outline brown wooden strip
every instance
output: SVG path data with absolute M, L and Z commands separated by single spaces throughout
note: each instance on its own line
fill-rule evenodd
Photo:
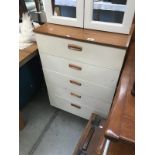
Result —
M 38 54 L 38 50 L 37 45 L 38 44 L 34 43 L 32 45 L 22 50 L 19 50 L 19 67 L 20 67 L 26 63 L 30 60 L 36 55 Z
M 112 142 L 111 140 L 109 147 L 107 155 L 134 155 L 135 153 L 135 148 L 134 144 L 132 144 L 121 142 Z
M 84 130 L 78 143 L 73 154 L 74 155 L 78 155 L 80 149 L 81 150 L 82 150 L 88 154 L 86 155 L 101 155 L 102 151 L 103 153 L 104 141 L 105 143 L 104 135 L 105 131 L 104 133 L 105 127 L 105 120 L 102 119 L 101 123 L 99 124 L 103 127 L 98 128 L 100 127 L 94 128 L 94 130 L 92 130 L 92 120 L 94 120 L 97 115 L 96 114 L 92 114 L 91 118 L 90 118 L 88 123 L 87 124 L 87 125 Z M 84 147 L 86 149 L 83 149 Z
M 107 122 L 106 136 L 109 138 L 126 141 L 133 143 L 135 142 L 135 99 L 131 92 L 133 85 L 135 76 L 134 69 L 134 62 L 135 48 L 134 50 L 135 45 L 134 42 L 132 42 L 129 48 L 126 61 L 123 69 L 119 83 L 113 103 L 111 111 L 109 116 Z
M 132 26 L 132 27 L 129 35 L 125 34 L 113 33 L 101 31 L 84 29 L 83 28 L 79 28 L 68 26 L 59 25 L 55 24 L 47 23 L 43 25 L 34 30 L 35 33 L 37 33 L 54 36 L 70 39 L 75 40 L 92 43 L 104 45 L 117 47 L 122 48 L 127 48 L 129 45 L 130 41 L 134 28 L 134 26 Z

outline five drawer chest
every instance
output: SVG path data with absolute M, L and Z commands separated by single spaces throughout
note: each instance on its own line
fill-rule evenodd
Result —
M 98 31 L 59 25 L 47 23 L 34 30 L 35 33 L 40 56 L 45 79 L 48 91 L 50 102 L 51 105 L 66 111 L 84 118 L 88 120 L 93 112 L 105 118 L 107 117 L 112 103 L 122 66 L 125 58 L 126 52 L 130 41 L 133 28 L 129 35 L 123 34 L 104 32 Z

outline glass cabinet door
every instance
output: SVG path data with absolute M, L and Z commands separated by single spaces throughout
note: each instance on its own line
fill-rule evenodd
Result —
M 128 34 L 130 31 L 131 26 L 134 14 L 134 0 L 86 0 L 85 3 L 85 13 L 84 24 L 85 28 L 95 29 L 105 31 L 123 33 Z
M 43 0 L 45 12 L 46 12 L 47 20 L 47 22 L 52 23 L 66 25 L 74 26 L 79 27 L 83 27 L 83 15 L 84 9 L 83 11 L 84 4 L 84 0 Z

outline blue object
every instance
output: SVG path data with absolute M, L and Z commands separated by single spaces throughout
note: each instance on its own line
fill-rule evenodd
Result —
M 115 11 L 105 10 L 93 10 L 93 20 L 98 21 L 106 22 L 117 23 L 122 23 L 123 21 L 124 12 Z
M 36 56 L 27 63 L 20 68 L 19 71 L 19 101 L 20 109 L 24 107 L 37 92 L 39 88 L 40 89 L 42 81 L 43 81 L 43 74 L 41 65 L 39 56 Z
M 76 8 L 75 7 L 65 6 L 59 6 L 60 8 L 61 16 L 65 17 L 76 18 Z

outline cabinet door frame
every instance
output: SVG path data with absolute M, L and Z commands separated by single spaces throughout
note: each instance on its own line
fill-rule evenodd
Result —
M 94 1 L 92 0 L 85 0 L 85 12 L 84 23 L 84 27 L 88 29 L 93 29 L 105 31 L 112 32 L 120 33 L 129 34 L 130 32 L 131 27 L 134 15 L 135 5 L 135 0 L 127 0 L 126 9 L 125 13 L 124 11 L 124 15 L 123 22 L 121 24 L 117 23 L 104 22 L 94 21 L 92 20 L 93 14 L 93 7 Z
M 76 18 L 65 17 L 61 16 L 54 16 L 53 13 L 52 0 L 43 0 L 44 9 L 46 14 L 47 22 L 49 23 L 53 23 L 63 25 L 65 25 L 77 27 L 83 27 L 84 10 L 84 0 L 76 0 Z

